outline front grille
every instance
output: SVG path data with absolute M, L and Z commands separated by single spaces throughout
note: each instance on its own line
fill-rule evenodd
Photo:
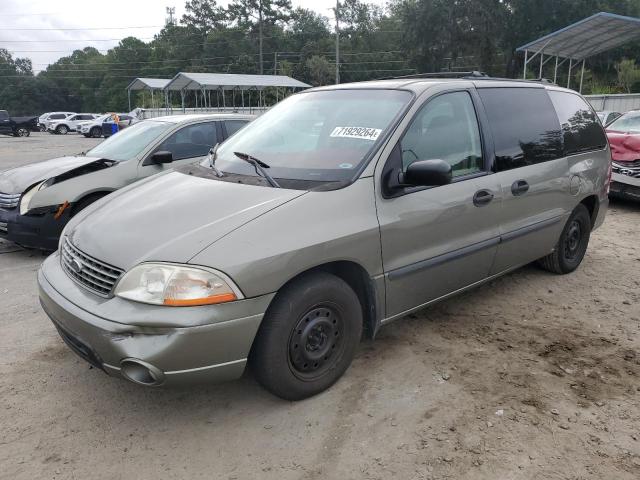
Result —
M 0 192 L 0 208 L 11 209 L 16 208 L 18 205 L 20 200 L 21 194 L 6 194 Z
M 5 222 L 0 222 L 0 233 L 8 234 L 8 224 Z
M 636 178 L 640 178 L 640 160 L 635 160 L 637 161 L 621 163 L 623 162 L 612 162 L 612 171 L 615 173 L 621 174 L 629 176 Z
M 92 292 L 104 297 L 108 297 L 111 293 L 115 284 L 124 271 L 93 258 L 78 249 L 65 237 L 62 243 L 61 254 L 61 263 L 64 270 L 71 279 Z

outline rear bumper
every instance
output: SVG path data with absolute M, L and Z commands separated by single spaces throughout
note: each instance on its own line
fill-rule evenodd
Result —
M 10 210 L 0 209 L 0 237 L 26 247 L 35 248 L 52 251 L 57 249 L 58 239 L 64 227 L 69 220 L 69 208 L 57 221 L 54 217 L 54 213 L 47 213 L 40 215 L 20 215 L 18 207 Z
M 616 173 L 613 173 L 610 189 L 610 196 L 614 197 L 623 198 L 640 201 L 640 178 L 633 177 Z
M 233 308 L 205 307 L 162 307 L 140 304 L 117 298 L 92 298 L 66 276 L 60 266 L 59 256 L 56 252 L 45 261 L 38 274 L 39 293 L 41 305 L 56 327 L 65 343 L 83 359 L 113 376 L 119 376 L 147 386 L 168 386 L 206 382 L 220 382 L 239 378 L 244 371 L 250 349 L 266 308 L 273 295 L 239 301 Z M 119 322 L 135 321 L 139 318 L 159 318 L 160 323 L 167 314 L 172 315 L 177 323 L 186 318 L 202 323 L 194 326 L 174 327 L 133 325 Z M 127 373 L 127 365 L 133 363 L 149 367 L 153 373 L 153 382 L 137 381 L 135 377 Z M 78 305 L 61 293 L 70 289 L 73 300 L 86 298 L 82 305 Z M 107 315 L 120 321 L 108 320 Z

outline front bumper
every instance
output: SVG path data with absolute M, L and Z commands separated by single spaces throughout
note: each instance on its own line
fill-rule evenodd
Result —
M 69 215 L 70 211 L 69 207 L 56 221 L 53 212 L 37 215 L 20 215 L 18 207 L 9 210 L 0 208 L 0 237 L 26 247 L 35 248 L 51 251 L 56 250 L 59 237 L 64 227 L 70 219 Z
M 640 198 L 640 178 L 637 178 L 617 173 L 613 173 L 610 188 L 610 196 L 629 199 L 638 201 Z
M 137 381 L 122 368 L 133 362 L 151 367 L 154 372 L 154 383 L 136 382 L 151 386 L 169 386 L 205 382 L 219 382 L 235 379 L 242 375 L 254 338 L 267 307 L 274 294 L 214 306 L 196 307 L 168 307 L 140 304 L 115 297 L 107 299 L 95 296 L 73 282 L 62 270 L 57 251 L 44 262 L 38 274 L 39 293 L 41 305 L 71 349 L 94 366 L 101 368 L 110 375 L 118 376 Z

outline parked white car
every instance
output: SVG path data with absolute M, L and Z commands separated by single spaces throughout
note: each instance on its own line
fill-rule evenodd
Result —
M 83 122 L 79 127 L 77 131 L 86 137 L 98 138 L 103 135 L 102 124 L 106 122 L 112 122 L 112 113 L 107 113 L 96 118 L 92 121 L 88 122 Z M 122 120 L 132 120 L 132 117 L 130 115 L 123 113 L 118 113 L 119 118 Z
M 78 114 L 72 115 L 64 119 L 53 121 L 48 124 L 47 129 L 48 133 L 65 135 L 69 132 L 73 132 L 77 131 L 77 128 L 80 123 L 91 122 L 101 115 L 97 114 L 87 113 L 80 113 Z
M 51 122 L 63 120 L 75 114 L 75 112 L 49 112 L 42 115 L 38 118 L 38 125 L 41 131 L 47 131 L 48 126 Z

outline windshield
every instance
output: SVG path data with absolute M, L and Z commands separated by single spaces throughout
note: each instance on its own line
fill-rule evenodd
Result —
M 607 130 L 611 130 L 623 132 L 627 132 L 640 133 L 640 112 L 630 112 L 623 115 L 611 123 L 607 126 Z
M 298 94 L 288 98 L 239 131 L 219 148 L 215 166 L 224 172 L 257 176 L 255 168 L 235 156 L 234 152 L 244 153 L 256 158 L 268 165 L 268 174 L 277 179 L 319 182 L 337 182 L 351 180 L 358 169 L 382 139 L 384 134 L 413 96 L 407 91 L 374 89 L 318 91 Z
M 151 143 L 166 132 L 173 127 L 173 123 L 154 121 L 144 121 L 127 128 L 110 137 L 102 143 L 85 154 L 90 157 L 99 157 L 105 159 L 116 161 L 125 161 L 134 157 L 140 153 Z

